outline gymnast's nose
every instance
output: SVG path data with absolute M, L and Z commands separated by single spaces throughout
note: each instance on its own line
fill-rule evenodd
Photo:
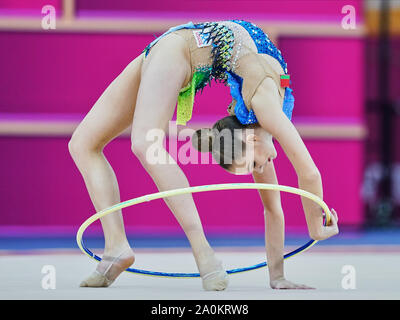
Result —
M 277 156 L 277 152 L 275 148 L 273 148 L 273 152 L 272 153 L 268 158 L 268 162 L 270 162 L 276 158 Z

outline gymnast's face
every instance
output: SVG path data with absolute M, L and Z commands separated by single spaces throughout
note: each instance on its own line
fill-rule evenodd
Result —
M 266 131 L 261 127 L 259 126 L 250 130 L 243 130 L 242 139 L 245 146 L 243 156 L 238 159 L 235 159 L 229 169 L 230 172 L 237 175 L 250 174 L 254 172 L 258 173 L 262 173 L 265 167 L 273 161 L 277 156 L 277 152 L 274 146 L 272 135 Z

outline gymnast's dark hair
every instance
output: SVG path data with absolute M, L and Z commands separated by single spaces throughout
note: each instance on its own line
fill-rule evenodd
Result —
M 243 155 L 243 151 L 245 147 L 245 144 L 235 131 L 247 128 L 250 126 L 248 125 L 241 124 L 234 115 L 230 115 L 219 120 L 214 124 L 212 128 L 203 128 L 196 131 L 192 137 L 192 144 L 195 149 L 201 152 L 211 152 L 215 160 L 225 169 L 229 169 L 233 162 L 239 155 Z

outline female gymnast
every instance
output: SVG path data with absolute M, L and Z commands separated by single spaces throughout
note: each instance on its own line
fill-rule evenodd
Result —
M 166 132 L 177 102 L 177 124 L 184 124 L 190 120 L 195 94 L 213 80 L 221 81 L 229 87 L 233 99 L 228 109 L 230 115 L 218 121 L 212 128 L 197 130 L 191 141 L 198 150 L 212 152 L 213 156 L 224 169 L 234 174 L 252 173 L 255 182 L 277 184 L 273 161 L 277 155 L 272 141 L 273 137 L 279 142 L 296 171 L 300 188 L 322 197 L 322 187 L 321 176 L 301 138 L 290 120 L 294 101 L 291 90 L 288 86 L 287 66 L 280 52 L 261 29 L 251 23 L 239 20 L 198 23 L 189 23 L 171 28 L 148 45 L 141 54 L 129 64 L 104 92 L 73 133 L 68 145 L 71 156 L 82 175 L 95 209 L 99 211 L 120 202 L 119 188 L 114 172 L 103 153 L 105 145 L 132 124 L 131 148 L 160 191 L 189 187 L 188 179 L 160 142 L 160 156 L 169 160 L 164 164 L 154 164 L 146 159 L 146 149 L 155 142 L 146 140 L 146 132 L 156 129 Z M 164 199 L 188 237 L 205 290 L 224 290 L 228 284 L 228 278 L 220 260 L 216 257 L 205 236 L 199 216 L 191 194 L 187 194 Z M 106 216 L 101 219 L 105 240 L 104 254 L 94 273 L 80 284 L 85 287 L 107 287 L 128 267 L 134 263 L 134 255 L 127 241 L 121 211 Z M 285 280 L 283 261 L 284 237 L 284 220 L 279 191 L 261 190 L 260 195 L 264 208 L 266 231 L 266 248 L 269 272 L 270 286 L 275 289 L 305 289 L 310 287 Z M 310 200 L 302 198 L 309 234 L 314 240 L 323 240 L 338 233 L 337 213 L 332 209 L 333 216 L 329 225 L 324 226 L 320 207 Z M 226 140 L 226 132 L 232 132 L 230 143 L 219 143 Z

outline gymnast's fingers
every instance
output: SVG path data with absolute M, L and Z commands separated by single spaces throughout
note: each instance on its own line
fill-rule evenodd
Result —
M 338 221 L 338 216 L 336 211 L 332 208 L 331 207 L 331 212 L 332 212 L 335 218 L 336 224 Z
M 331 209 L 331 217 L 330 221 L 328 225 L 331 226 L 337 226 L 338 220 L 338 216 L 336 212 L 332 207 Z

